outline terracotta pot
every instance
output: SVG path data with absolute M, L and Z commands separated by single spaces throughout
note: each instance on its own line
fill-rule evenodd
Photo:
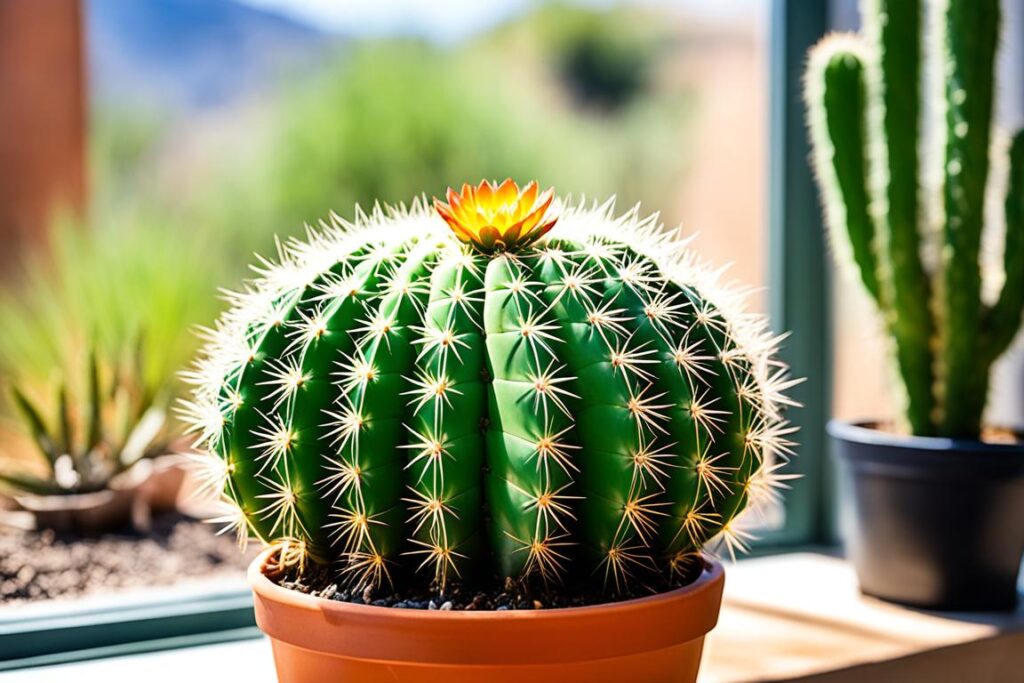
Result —
M 405 683 L 515 682 L 548 683 L 682 683 L 696 680 L 705 635 L 717 622 L 724 580 L 722 565 L 711 562 L 696 582 L 686 587 L 655 596 L 609 604 L 575 608 L 526 611 L 431 611 L 349 604 L 318 598 L 280 587 L 263 574 L 272 550 L 259 555 L 249 568 L 249 581 L 254 590 L 256 622 L 271 639 L 279 683 L 375 683 L 386 681 Z

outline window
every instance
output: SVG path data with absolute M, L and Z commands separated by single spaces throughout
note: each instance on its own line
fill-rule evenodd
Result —
M 121 357 L 123 339 L 144 339 L 146 382 L 179 393 L 174 373 L 196 348 L 188 326 L 209 323 L 215 315 L 214 290 L 240 282 L 251 251 L 273 252 L 273 234 L 296 235 L 333 209 L 344 217 L 377 198 L 395 203 L 479 177 L 536 177 L 558 191 L 603 198 L 617 192 L 622 211 L 637 202 L 694 237 L 693 247 L 712 263 L 733 263 L 727 277 L 757 290 L 750 307 L 771 314 L 775 328 L 794 332 L 784 349 L 795 375 L 810 378 L 794 392 L 805 407 L 795 413 L 802 445 L 792 470 L 803 475 L 787 496 L 786 509 L 758 533 L 764 550 L 827 539 L 827 463 L 822 426 L 828 415 L 828 275 L 817 203 L 808 170 L 799 79 L 805 51 L 828 24 L 824 3 L 764 3 L 754 0 L 604 3 L 453 2 L 407 12 L 391 2 L 327 3 L 299 0 L 152 4 L 91 0 L 78 26 L 73 12 L 59 20 L 85 35 L 88 93 L 89 133 L 69 132 L 90 156 L 61 162 L 59 169 L 90 180 L 87 212 L 80 200 L 44 202 L 61 208 L 17 228 L 26 236 L 17 260 L 3 261 L 10 315 L 27 334 L 0 343 L 0 374 L 24 371 L 31 400 L 52 408 L 51 369 L 67 371 L 72 395 L 83 393 L 91 351 Z M 56 614 L 43 606 L 20 612 L 0 603 L 0 658 L 50 658 L 55 651 L 82 651 L 155 638 L 244 629 L 252 623 L 240 561 L 222 564 L 233 584 L 208 583 L 171 600 L 152 595 L 101 593 Z M 5 463 L 28 458 L 28 446 L 2 427 Z M 58 17 L 26 17 L 28 34 Z M 187 510 L 197 518 L 216 516 L 216 510 Z M 39 301 L 60 315 L 36 315 Z M 118 374 L 110 367 L 99 372 L 108 381 Z M 72 54 L 65 70 L 81 69 Z M 47 265 L 55 254 L 58 276 Z

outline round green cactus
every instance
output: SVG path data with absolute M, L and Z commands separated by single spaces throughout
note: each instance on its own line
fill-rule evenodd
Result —
M 790 443 L 784 417 L 786 368 L 771 357 L 777 344 L 760 318 L 746 313 L 653 217 L 614 216 L 611 202 L 601 206 L 569 205 L 508 181 L 449 192 L 448 202 L 360 214 L 351 223 L 335 217 L 306 239 L 282 246 L 278 263 L 264 263 L 209 334 L 207 349 L 189 376 L 198 387 L 184 410 L 208 455 L 209 479 L 232 509 L 225 520 L 244 537 L 280 544 L 284 562 L 334 562 L 339 574 L 358 585 L 394 584 L 418 576 L 442 589 L 453 580 L 593 578 L 609 592 L 625 592 L 631 578 L 656 573 L 669 578 L 716 537 L 743 546 L 736 515 L 757 495 L 776 496 Z

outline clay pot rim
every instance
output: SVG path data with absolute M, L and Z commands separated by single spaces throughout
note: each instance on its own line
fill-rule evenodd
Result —
M 530 610 L 428 610 L 364 605 L 321 598 L 282 587 L 269 579 L 264 572 L 270 558 L 278 549 L 270 546 L 255 558 L 247 570 L 248 582 L 255 592 L 265 598 L 294 608 L 321 613 L 347 614 L 372 619 L 397 619 L 428 623 L 460 620 L 543 621 L 585 619 L 597 613 L 623 615 L 646 609 L 661 603 L 675 602 L 719 589 L 724 579 L 724 569 L 721 562 L 702 556 L 706 568 L 693 583 L 673 590 L 638 598 L 591 605 Z
M 718 562 L 706 563 L 707 570 L 691 585 L 653 596 L 599 605 L 533 610 L 444 611 L 358 605 L 315 597 L 278 586 L 262 573 L 273 550 L 267 550 L 254 560 L 249 569 L 257 624 L 274 641 L 320 656 L 420 666 L 502 666 L 539 665 L 606 660 L 675 648 L 694 641 L 699 643 L 718 621 L 725 572 Z

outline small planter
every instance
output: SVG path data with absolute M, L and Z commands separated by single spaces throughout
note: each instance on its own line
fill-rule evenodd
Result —
M 974 441 L 892 435 L 875 429 L 871 423 L 852 424 L 833 420 L 827 428 L 835 443 L 837 457 L 845 467 L 853 505 L 845 538 L 864 594 L 920 608 L 955 610 L 1012 610 L 1017 602 L 1017 578 L 1024 549 L 1024 444 L 992 444 Z
M 711 562 L 696 582 L 686 587 L 647 598 L 578 608 L 520 611 L 429 611 L 350 604 L 314 597 L 278 586 L 263 574 L 272 551 L 265 552 L 250 565 L 249 580 L 254 591 L 256 622 L 271 640 L 280 683 L 320 682 L 373 683 L 392 680 L 407 683 L 512 682 L 559 683 L 682 683 L 696 680 L 705 635 L 717 622 L 724 580 L 722 565 Z
M 25 526 L 32 529 L 51 529 L 63 532 L 94 534 L 123 527 L 131 518 L 133 491 L 126 489 L 107 489 L 89 493 L 44 496 L 28 494 L 16 496 L 14 499 L 19 509 L 28 513 L 30 522 Z
M 120 529 L 130 525 L 143 530 L 150 525 L 151 516 L 174 510 L 186 476 L 180 456 L 169 455 L 140 461 L 113 479 L 108 489 L 88 493 L 44 496 L 25 494 L 11 497 L 14 509 L 0 513 L 0 521 L 27 528 L 79 533 L 93 535 Z M 23 518 L 26 523 L 18 524 Z

